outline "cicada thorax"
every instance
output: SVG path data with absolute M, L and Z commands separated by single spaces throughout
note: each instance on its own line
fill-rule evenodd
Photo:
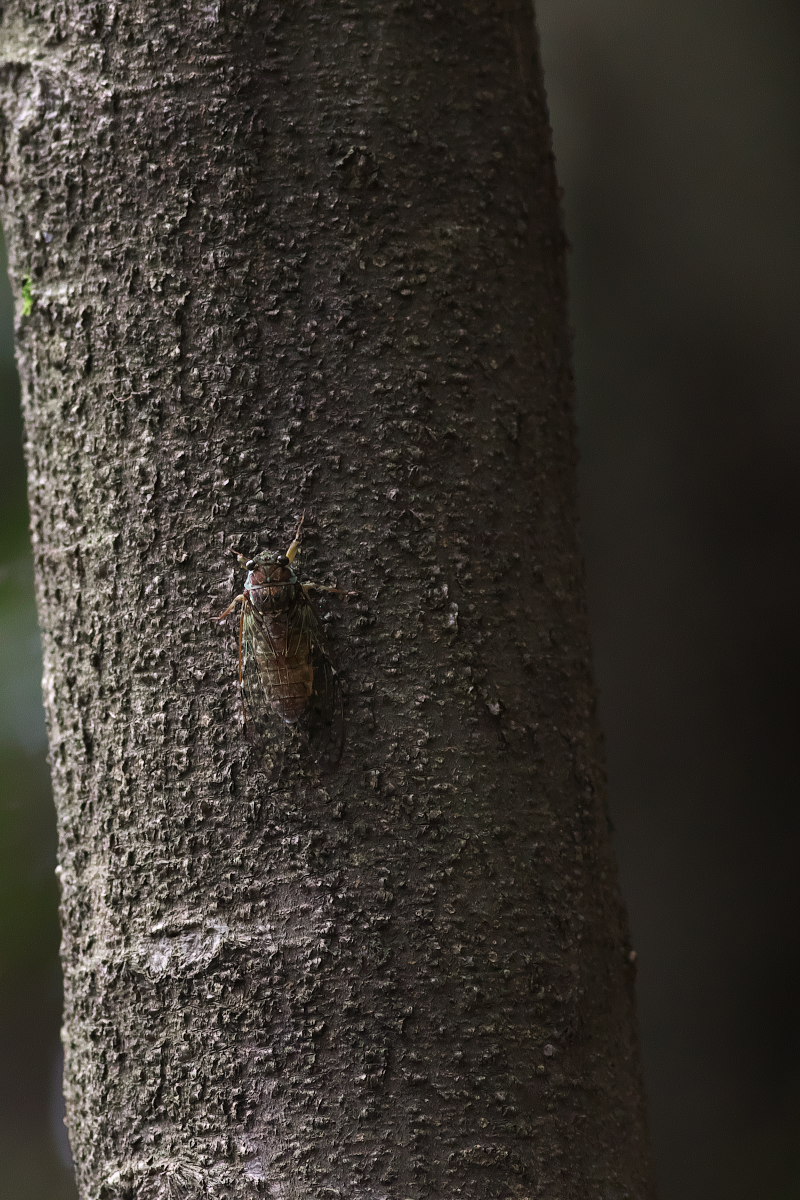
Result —
M 248 571 L 245 583 L 245 592 L 253 609 L 259 614 L 287 612 L 298 600 L 298 594 L 303 592 L 292 567 L 279 561 L 257 561 L 251 560 L 253 564 Z

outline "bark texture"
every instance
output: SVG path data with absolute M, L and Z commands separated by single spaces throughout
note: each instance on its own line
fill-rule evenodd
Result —
M 574 509 L 574 459 L 563 246 L 546 110 L 528 0 L 242 0 L 10 1 L 0 26 L 4 215 L 15 287 L 53 775 L 60 828 L 68 1120 L 83 1200 L 267 1196 L 287 1200 L 641 1199 L 653 1195 L 644 1140 L 628 946 L 606 830 Z M 361 593 L 356 602 L 330 604 L 330 649 L 347 679 L 349 742 L 340 770 L 322 780 L 290 749 L 280 772 L 241 734 L 233 634 L 208 620 L 232 597 L 231 546 L 285 548 L 301 510 L 307 510 L 306 572 Z

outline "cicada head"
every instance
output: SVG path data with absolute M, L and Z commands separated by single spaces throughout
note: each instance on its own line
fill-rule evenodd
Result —
M 288 608 L 295 599 L 299 583 L 295 569 L 287 556 L 265 552 L 260 552 L 249 559 L 245 560 L 243 564 L 247 572 L 244 589 L 254 609 L 259 612 L 279 612 Z

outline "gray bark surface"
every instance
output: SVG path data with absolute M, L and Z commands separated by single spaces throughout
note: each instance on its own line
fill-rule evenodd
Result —
M 642 1199 L 653 1195 L 644 1137 L 629 947 L 608 841 L 573 498 L 575 469 L 562 233 L 540 70 L 528 2 L 302 2 L 10 0 L 0 27 L 3 213 L 15 289 L 53 777 L 60 831 L 68 1123 L 83 1200 L 264 1196 L 294 1200 Z M 339 770 L 322 778 L 292 747 L 269 754 L 242 734 L 234 631 L 210 621 L 234 595 L 231 547 L 285 549 L 301 511 L 307 510 L 306 574 L 359 592 L 355 601 L 331 600 L 325 629 L 348 692 L 348 744 Z

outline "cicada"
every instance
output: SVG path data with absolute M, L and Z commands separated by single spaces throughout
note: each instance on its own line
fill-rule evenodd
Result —
M 324 645 L 320 622 L 309 593 L 323 591 L 354 595 L 336 587 L 300 581 L 297 565 L 303 522 L 302 516 L 294 537 L 284 555 L 260 550 L 250 558 L 235 551 L 240 564 L 247 572 L 243 590 L 217 619 L 222 621 L 239 608 L 239 679 L 246 723 L 258 734 L 263 734 L 271 722 L 302 734 L 307 744 L 316 750 L 319 763 L 329 769 L 338 764 L 344 741 L 343 704 L 339 676 Z

